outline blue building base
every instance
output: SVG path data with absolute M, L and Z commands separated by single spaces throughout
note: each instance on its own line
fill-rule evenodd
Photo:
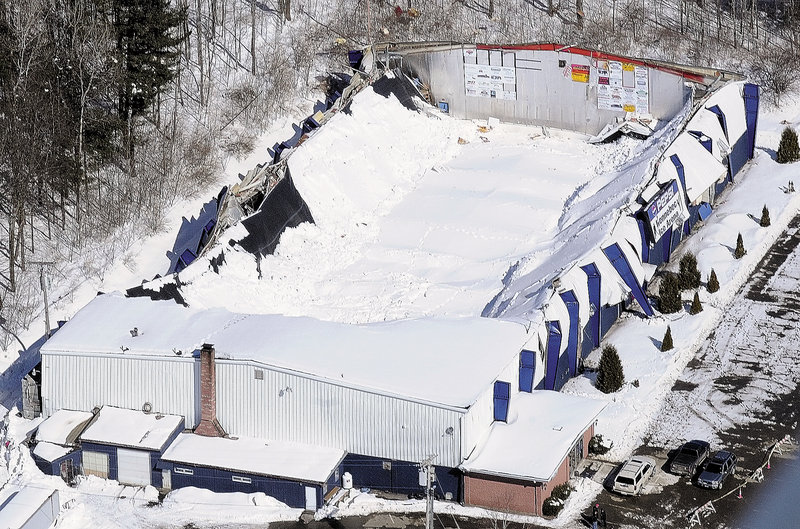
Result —
M 401 494 L 416 495 L 424 493 L 424 488 L 419 483 L 419 463 L 412 462 L 384 459 L 354 454 L 348 454 L 343 461 L 342 472 L 349 472 L 353 478 L 353 483 L 356 488 L 368 488 Z M 443 498 L 449 492 L 454 500 L 460 499 L 462 477 L 460 472 L 456 469 L 442 466 L 435 466 L 435 473 L 436 477 L 435 488 L 435 493 Z

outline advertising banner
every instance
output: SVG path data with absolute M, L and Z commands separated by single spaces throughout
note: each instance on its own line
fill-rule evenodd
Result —
M 690 217 L 682 196 L 679 189 L 679 185 L 676 180 L 672 180 L 670 184 L 661 189 L 657 195 L 647 205 L 647 215 L 651 230 L 655 241 L 659 240 L 667 230 L 674 226 L 681 224 Z
M 589 66 L 580 65 L 576 64 L 571 64 L 571 77 L 574 82 L 588 83 L 590 71 Z
M 649 73 L 647 67 L 618 61 L 598 60 L 596 64 L 597 72 L 597 85 L 598 109 L 622 111 L 643 114 L 649 114 Z
M 516 68 L 512 66 L 495 66 L 471 64 L 464 63 L 464 72 L 465 92 L 467 96 L 492 98 L 508 100 L 516 100 Z

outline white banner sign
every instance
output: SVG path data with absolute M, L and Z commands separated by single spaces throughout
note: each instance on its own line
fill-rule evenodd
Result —
M 647 206 L 647 214 L 654 239 L 654 241 L 658 241 L 670 228 L 681 224 L 690 217 L 682 196 L 680 192 L 678 184 L 676 180 L 672 180 L 671 183 L 660 191 Z

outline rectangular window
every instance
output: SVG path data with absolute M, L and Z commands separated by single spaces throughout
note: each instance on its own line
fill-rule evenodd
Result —
M 235 482 L 239 483 L 250 484 L 252 483 L 252 479 L 248 477 L 238 476 L 233 475 L 235 476 L 232 476 L 232 481 Z
M 496 381 L 494 385 L 494 420 L 506 422 L 507 421 L 510 397 L 510 382 Z
M 174 473 L 177 474 L 189 475 L 193 475 L 193 470 L 191 469 L 180 467 L 174 467 Z
M 256 380 L 262 380 L 264 379 L 264 375 L 263 370 L 259 369 L 255 369 L 254 372 L 254 376 Z

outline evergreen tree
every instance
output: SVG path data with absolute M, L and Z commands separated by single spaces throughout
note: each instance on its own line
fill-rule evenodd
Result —
M 707 285 L 707 289 L 710 293 L 714 293 L 718 291 L 720 287 L 715 271 L 712 269 L 710 273 L 709 279 Z
M 662 341 L 661 347 L 661 351 L 664 352 L 671 350 L 674 346 L 673 344 L 673 340 L 670 327 L 668 326 Z
M 770 213 L 766 205 L 764 205 L 762 211 L 760 222 L 760 226 L 763 227 L 767 227 L 771 225 Z
M 121 78 L 119 92 L 118 111 L 123 120 L 142 114 L 156 99 L 161 92 L 170 84 L 175 76 L 180 56 L 179 46 L 186 37 L 178 29 L 184 25 L 188 7 L 176 8 L 171 7 L 169 0 L 113 0 L 114 27 L 117 39 L 117 51 L 121 58 Z
M 690 308 L 690 314 L 694 315 L 702 312 L 703 308 L 699 298 L 699 295 L 696 291 Z
M 746 253 L 743 243 L 742 236 L 740 232 L 737 237 L 736 247 L 734 254 L 735 259 L 741 259 Z
M 785 163 L 790 163 L 800 159 L 800 146 L 798 143 L 798 136 L 792 127 L 786 127 L 783 131 L 780 141 L 777 153 L 777 162 L 782 164 Z
M 659 308 L 661 312 L 666 314 L 675 313 L 682 309 L 682 305 L 678 281 L 674 274 L 670 273 L 666 273 L 662 279 L 659 288 Z
M 606 345 L 602 351 L 597 380 L 596 387 L 604 393 L 610 393 L 618 391 L 624 383 L 624 374 L 622 364 L 616 349 L 613 345 Z
M 699 287 L 701 283 L 701 275 L 697 265 L 697 260 L 694 254 L 690 252 L 686 252 L 682 257 L 679 264 L 679 274 L 678 278 L 679 288 L 682 290 L 695 289 Z

